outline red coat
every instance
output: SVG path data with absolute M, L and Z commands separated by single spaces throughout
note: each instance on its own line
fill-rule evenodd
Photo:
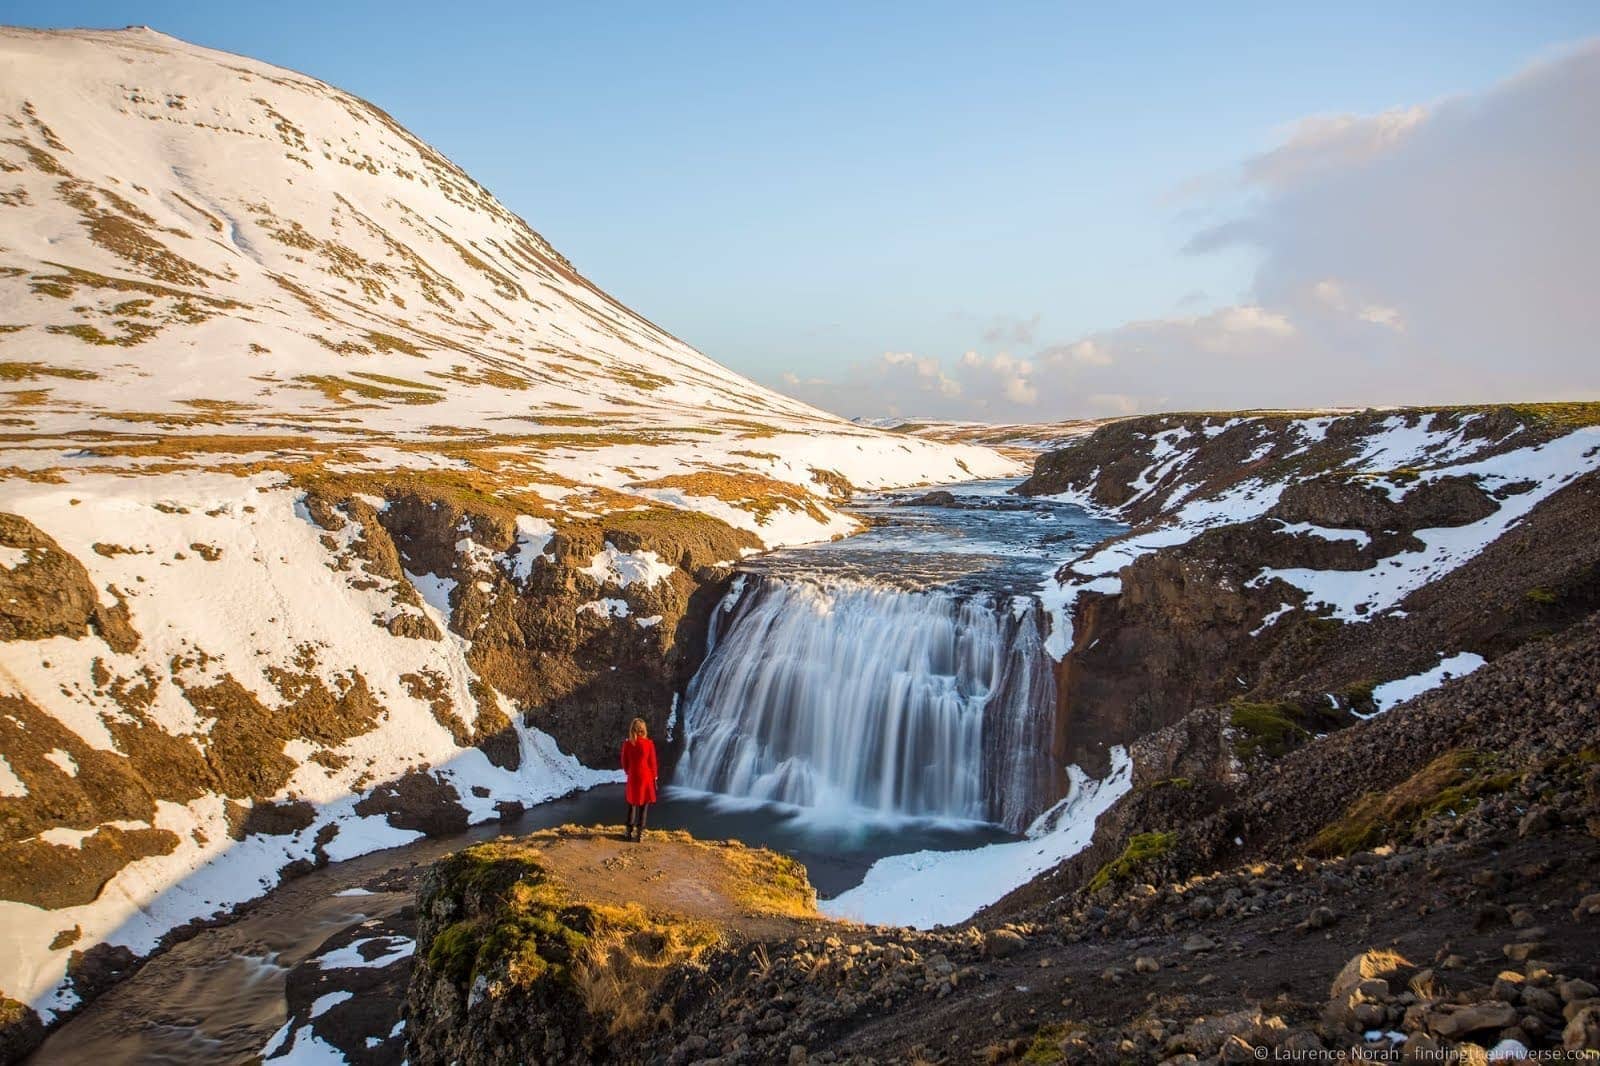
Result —
M 622 766 L 627 776 L 625 794 L 626 802 L 633 807 L 657 802 L 656 782 L 658 771 L 657 758 L 653 741 L 646 737 L 625 741 L 621 750 Z

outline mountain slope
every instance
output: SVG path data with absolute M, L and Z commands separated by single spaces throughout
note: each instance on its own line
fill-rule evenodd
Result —
M 0 306 L 8 425 L 36 432 L 184 432 L 311 435 L 320 443 L 448 441 L 479 456 L 489 444 L 517 453 L 522 475 L 617 488 L 659 480 L 710 467 L 787 481 L 826 496 L 810 468 L 833 469 L 860 486 L 963 476 L 958 460 L 993 473 L 1006 467 L 983 449 L 930 448 L 876 434 L 767 390 L 720 366 L 606 296 L 488 192 L 374 106 L 305 76 L 138 29 L 118 32 L 9 30 L 0 35 L 6 136 L 0 139 Z M 786 448 L 730 444 L 789 432 L 848 439 L 844 448 L 785 440 Z
M 6 261 L 13 291 L 6 305 L 43 363 L 94 372 L 92 380 L 52 379 L 48 411 L 193 410 L 193 401 L 211 399 L 269 423 L 275 416 L 361 430 L 416 431 L 439 425 L 504 432 L 506 420 L 555 408 L 608 413 L 779 415 L 804 423 L 835 420 L 734 375 L 618 304 L 575 272 L 561 255 L 461 171 L 375 107 L 312 79 L 250 60 L 193 47 L 148 30 L 4 35 L 7 205 L 26 211 L 27 227 L 8 225 Z M 129 358 L 111 359 L 84 349 L 84 342 L 127 346 Z M 158 363 L 137 357 L 153 348 L 194 350 Z M 325 380 L 366 375 L 376 395 Z
M 301 75 L 143 30 L 0 33 L 0 678 L 0 994 L 0 1031 L 73 1009 L 179 928 L 252 898 L 297 869 L 478 822 L 607 777 L 618 736 L 635 714 L 664 734 L 732 561 L 764 547 L 842 535 L 858 525 L 842 508 L 853 490 L 1012 473 L 1015 463 L 986 448 L 925 441 L 856 426 L 764 389 L 717 364 L 609 298 L 468 176 L 369 104 Z

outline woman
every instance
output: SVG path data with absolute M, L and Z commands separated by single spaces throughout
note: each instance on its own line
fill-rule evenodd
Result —
M 647 737 L 647 726 L 643 718 L 635 718 L 630 725 L 630 738 L 622 744 L 621 760 L 626 776 L 625 798 L 629 808 L 626 839 L 641 842 L 645 830 L 648 807 L 656 801 L 657 758 L 653 742 Z

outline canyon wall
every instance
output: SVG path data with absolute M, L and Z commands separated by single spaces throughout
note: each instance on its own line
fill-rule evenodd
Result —
M 1240 728 L 1262 729 L 1290 745 L 1395 703 L 1396 685 L 1456 663 L 1456 674 L 1562 629 L 1600 604 L 1600 545 L 1591 534 L 1600 516 L 1600 435 L 1582 405 L 1310 414 L 1149 416 L 1112 423 L 1072 446 L 1041 456 L 1020 493 L 1078 500 L 1131 523 L 1130 532 L 1063 566 L 1044 593 L 1055 608 L 1051 644 L 1058 657 L 1057 758 L 1102 767 L 1107 749 L 1159 730 L 1199 707 L 1224 706 Z

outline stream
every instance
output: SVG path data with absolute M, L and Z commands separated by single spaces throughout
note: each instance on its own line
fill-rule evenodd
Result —
M 1039 769 L 1018 753 L 1042 757 L 1037 722 L 1054 710 L 1053 680 L 1036 647 L 1042 624 L 1031 595 L 1049 570 L 1121 528 L 1066 504 L 1008 496 L 1013 480 L 947 486 L 954 504 L 908 505 L 909 495 L 868 498 L 852 506 L 876 524 L 848 540 L 752 557 L 718 612 L 712 648 L 684 699 L 685 758 L 652 814 L 652 826 L 772 848 L 801 860 L 824 899 L 857 885 L 879 857 L 923 850 L 960 850 L 1013 839 L 1045 802 Z M 624 812 L 621 785 L 607 785 L 536 806 L 519 817 L 338 862 L 283 883 L 229 921 L 207 928 L 158 955 L 54 1032 L 29 1061 L 34 1064 L 245 1062 L 254 1060 L 289 1018 L 286 978 L 332 940 L 347 941 L 355 930 L 399 928 L 419 871 L 436 858 L 476 841 L 565 824 L 621 823 Z

